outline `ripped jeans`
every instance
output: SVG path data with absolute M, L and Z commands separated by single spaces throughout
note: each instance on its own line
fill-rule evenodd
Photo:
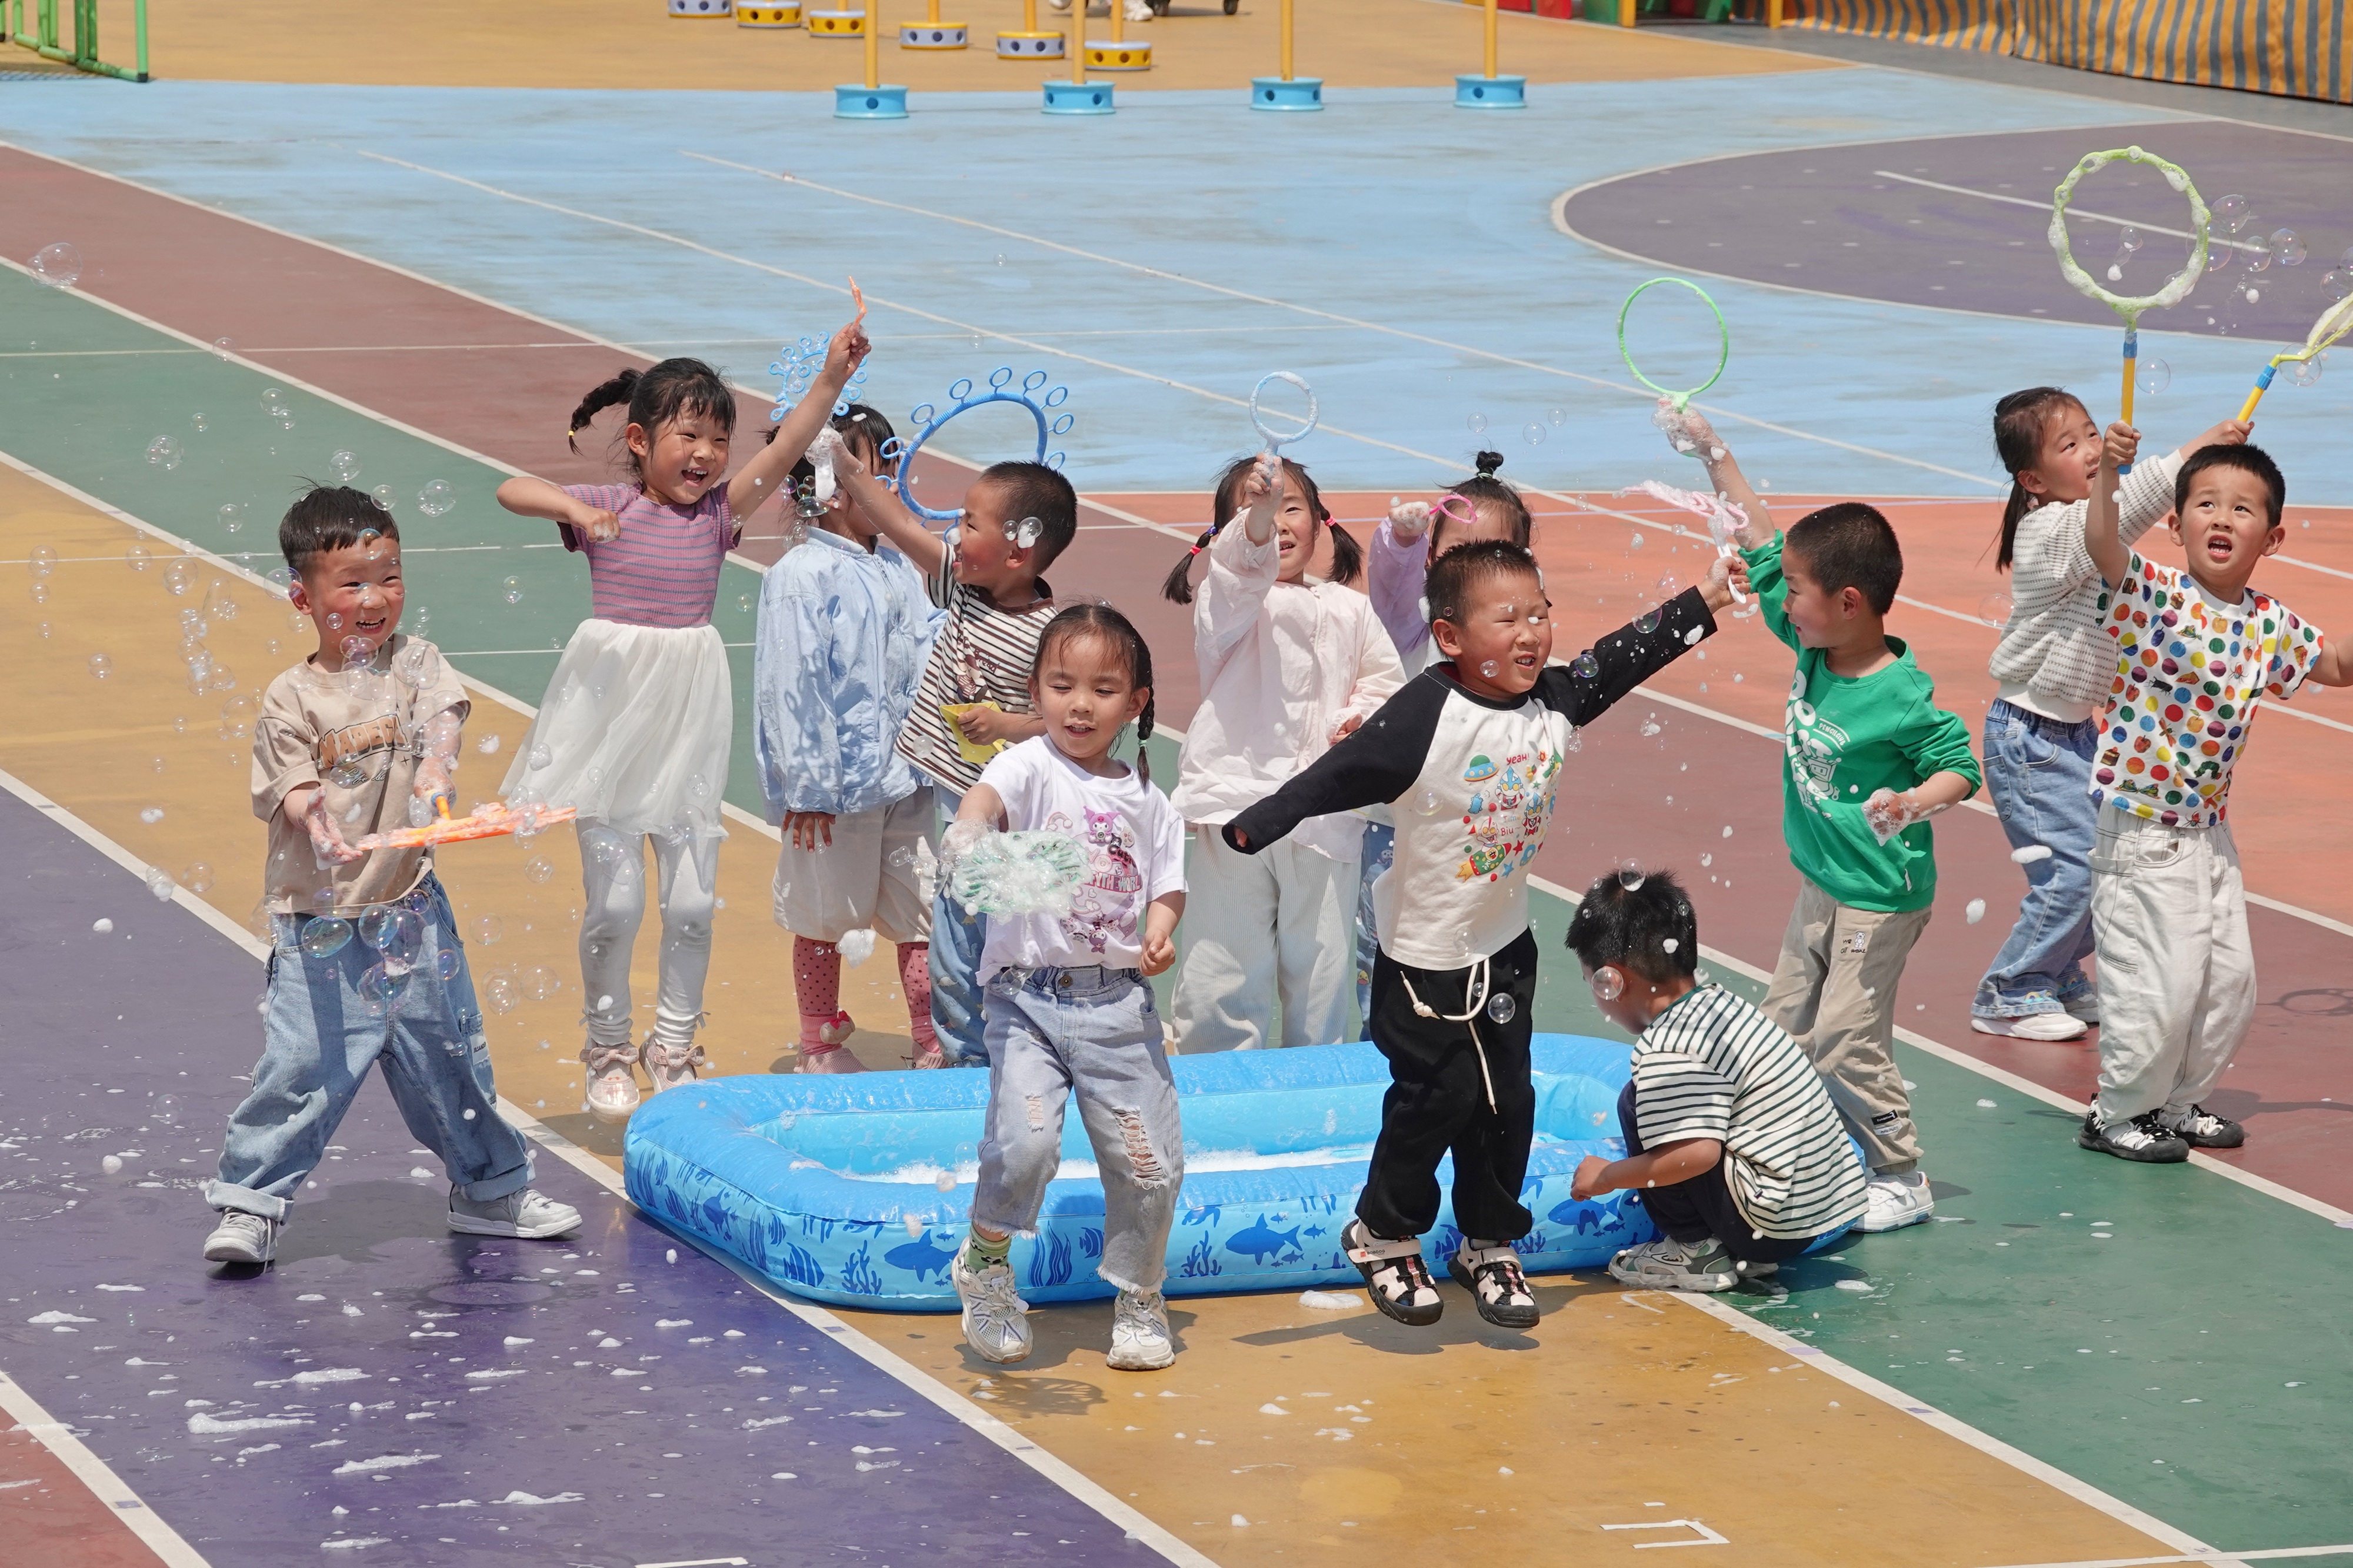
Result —
M 1119 1289 L 1158 1289 L 1183 1174 L 1183 1143 L 1177 1103 L 1152 989 L 1137 970 L 1088 967 L 1000 970 L 987 982 L 984 1002 L 990 1093 L 971 1218 L 979 1226 L 997 1233 L 1034 1233 L 1047 1190 L 1061 1162 L 1064 1101 L 1073 1091 L 1101 1171 L 1104 1222 L 1100 1276 Z

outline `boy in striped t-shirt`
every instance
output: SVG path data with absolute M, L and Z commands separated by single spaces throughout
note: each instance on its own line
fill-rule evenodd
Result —
M 1847 1230 L 1865 1211 L 1865 1176 L 1858 1153 L 1817 1069 L 1797 1042 L 1750 1003 L 1696 977 L 1697 928 L 1691 900 L 1672 874 L 1611 875 L 1594 883 L 1572 919 L 1567 934 L 1603 1015 L 1639 1037 L 1618 1110 L 1629 1155 L 1616 1162 L 1588 1156 L 1575 1173 L 1571 1195 L 1581 1200 L 1618 1189 L 1635 1189 L 1663 1237 L 1620 1252 L 1608 1266 L 1612 1276 L 1630 1285 L 1707 1292 L 1724 1291 Z

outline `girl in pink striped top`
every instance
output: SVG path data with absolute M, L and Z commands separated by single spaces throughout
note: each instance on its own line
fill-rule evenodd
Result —
M 503 786 L 509 800 L 576 808 L 586 897 L 579 946 L 586 998 L 586 1109 L 605 1121 L 625 1121 L 639 1101 L 629 991 L 629 956 L 645 908 L 645 847 L 651 837 L 663 931 L 655 1022 L 641 1056 L 655 1092 L 694 1079 L 703 1059 L 693 1035 L 702 1019 L 721 819 L 733 726 L 730 668 L 722 637 L 711 621 L 722 568 L 749 513 L 790 486 L 788 477 L 869 349 L 860 314 L 831 339 L 824 369 L 766 447 L 724 480 L 735 409 L 733 395 L 712 369 L 695 359 L 668 359 L 643 372 L 625 370 L 585 396 L 571 419 L 575 435 L 606 407 L 626 402 L 628 484 L 562 487 L 528 476 L 506 480 L 497 497 L 509 510 L 556 522 L 567 548 L 587 556 L 595 612 L 573 634 Z

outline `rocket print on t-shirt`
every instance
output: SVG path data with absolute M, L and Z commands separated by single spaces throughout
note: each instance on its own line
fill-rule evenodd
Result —
M 1051 813 L 1045 825 L 1048 831 L 1069 834 L 1085 846 L 1088 875 L 1074 894 L 1070 911 L 1060 923 L 1071 941 L 1100 955 L 1114 938 L 1132 946 L 1139 931 L 1137 904 L 1145 883 L 1134 852 L 1138 843 L 1134 828 L 1119 812 L 1088 809 L 1082 834 L 1063 812 Z
M 1456 872 L 1457 880 L 1497 880 L 1532 859 L 1541 847 L 1556 793 L 1560 763 L 1559 754 L 1540 744 L 1532 752 L 1507 754 L 1500 764 L 1484 753 L 1473 755 L 1461 776 L 1469 793 L 1462 818 L 1469 842 L 1465 858 Z

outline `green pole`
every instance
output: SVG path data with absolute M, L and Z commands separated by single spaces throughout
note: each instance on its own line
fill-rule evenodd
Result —
M 148 11 L 147 0 L 135 0 L 134 6 L 135 26 L 136 79 L 142 84 L 150 79 L 149 62 Z

